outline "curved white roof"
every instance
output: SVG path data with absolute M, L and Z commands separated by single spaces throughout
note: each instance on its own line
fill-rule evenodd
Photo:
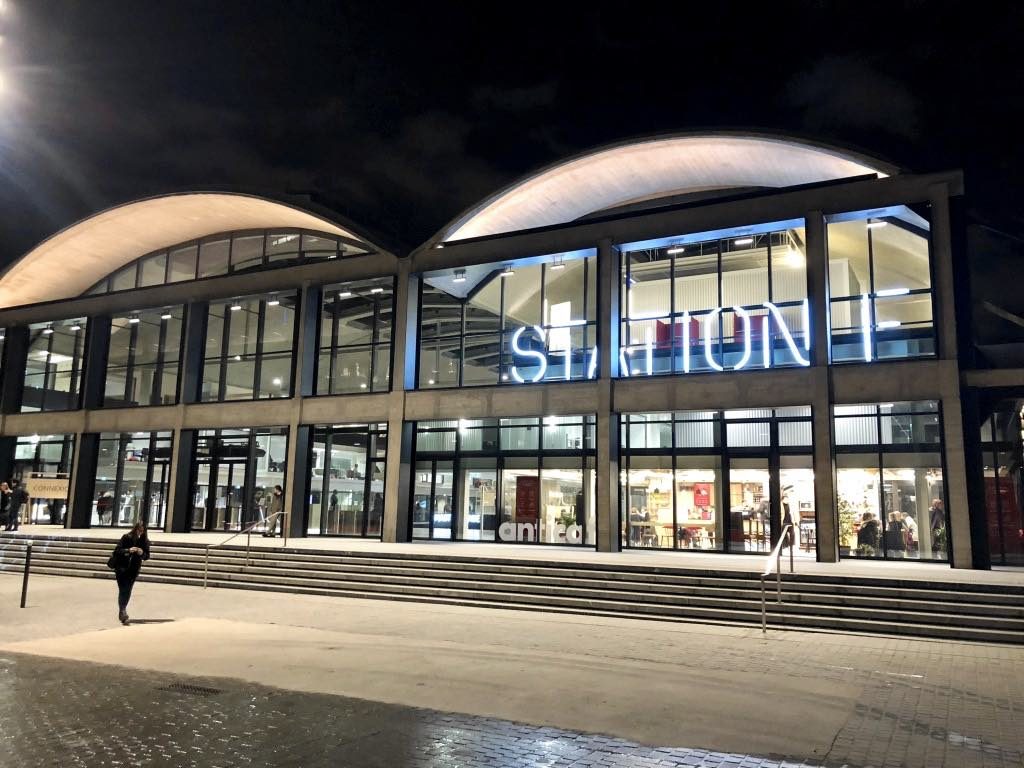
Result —
M 78 296 L 103 277 L 135 259 L 158 249 L 211 234 L 232 230 L 270 228 L 301 228 L 317 230 L 365 242 L 363 238 L 325 218 L 280 202 L 244 194 L 195 192 L 155 197 L 110 208 L 72 225 L 44 241 L 12 264 L 0 278 L 0 308 L 9 307 Z
M 588 214 L 643 200 L 719 189 L 765 187 L 778 188 L 876 173 L 883 176 L 896 172 L 891 166 L 843 151 L 796 140 L 758 135 L 707 134 L 703 135 L 679 135 L 634 141 L 604 148 L 556 164 L 520 180 L 459 216 L 431 242 L 459 240 L 571 222 Z

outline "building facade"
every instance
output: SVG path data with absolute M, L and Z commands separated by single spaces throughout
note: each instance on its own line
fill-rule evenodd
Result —
M 969 337 L 966 255 L 958 232 L 963 183 L 960 172 L 914 175 L 850 153 L 772 136 L 722 135 L 661 137 L 602 149 L 538 172 L 467 211 L 410 254 L 392 254 L 331 213 L 248 195 L 200 192 L 143 200 L 98 214 L 44 241 L 0 276 L 0 327 L 4 328 L 0 399 L 0 472 L 28 483 L 31 521 L 75 528 L 128 525 L 140 517 L 166 531 L 234 531 L 271 513 L 273 486 L 283 486 L 290 534 L 542 545 L 736 553 L 768 553 L 788 523 L 799 555 L 828 563 L 847 557 L 942 562 L 965 568 L 1001 564 L 1021 564 L 1019 493 L 1020 411 L 1000 377 L 1002 399 L 987 396 L 985 371 L 967 370 L 960 358 Z

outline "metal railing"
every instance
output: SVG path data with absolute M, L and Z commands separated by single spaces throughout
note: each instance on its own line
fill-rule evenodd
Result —
M 779 539 L 768 558 L 768 564 L 760 577 L 761 591 L 761 606 L 762 632 L 767 633 L 766 606 L 766 580 L 774 571 L 776 575 L 777 587 L 777 603 L 781 604 L 781 550 L 786 544 L 790 534 L 795 534 L 795 526 L 788 523 L 783 529 Z M 794 551 L 795 541 L 789 541 L 790 574 L 794 572 Z
M 203 589 L 207 588 L 209 562 L 211 549 L 224 546 L 235 538 L 244 534 L 247 538 L 245 564 L 247 568 L 250 564 L 251 538 L 252 532 L 261 525 L 268 524 L 276 518 L 280 517 L 284 518 L 284 542 L 287 546 L 287 526 L 288 522 L 285 512 L 281 511 L 272 514 L 261 520 L 258 520 L 250 524 L 241 530 L 236 532 L 223 541 L 210 545 L 206 546 L 204 569 Z

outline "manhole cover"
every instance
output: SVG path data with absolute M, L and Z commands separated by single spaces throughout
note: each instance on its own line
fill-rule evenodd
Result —
M 157 690 L 167 691 L 196 696 L 211 696 L 224 692 L 220 689 L 191 684 L 179 683 L 174 683 L 158 688 Z

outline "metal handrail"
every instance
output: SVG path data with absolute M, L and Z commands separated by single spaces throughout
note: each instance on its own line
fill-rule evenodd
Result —
M 762 632 L 766 633 L 767 629 L 766 616 L 766 578 L 772 574 L 774 561 L 774 568 L 777 578 L 777 603 L 781 604 L 781 551 L 788 538 L 787 533 L 795 530 L 794 524 L 787 524 L 783 528 L 779 539 L 769 556 L 767 565 L 760 577 L 761 591 L 761 606 Z M 790 573 L 794 573 L 794 541 L 789 541 Z
M 252 531 L 261 525 L 268 523 L 277 517 L 286 515 L 283 511 L 273 513 L 262 520 L 255 521 L 241 530 L 236 532 L 221 542 L 206 546 L 203 587 L 207 588 L 208 572 L 210 549 L 223 546 L 235 538 L 244 534 L 247 536 L 245 565 L 248 566 L 250 562 L 251 536 Z

